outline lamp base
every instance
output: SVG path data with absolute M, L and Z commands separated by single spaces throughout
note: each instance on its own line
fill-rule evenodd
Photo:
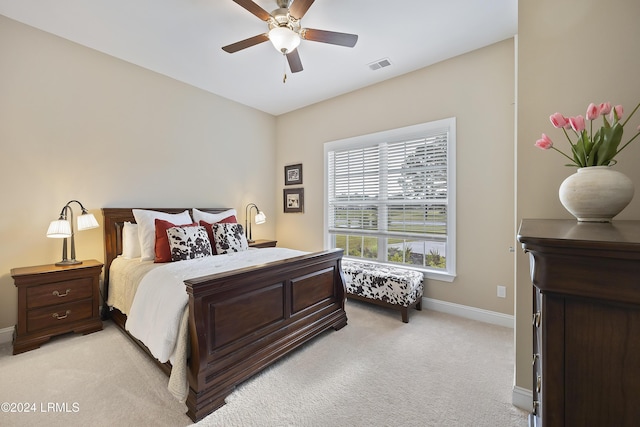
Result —
M 80 261 L 73 259 L 71 260 L 68 259 L 60 261 L 54 264 L 57 266 L 65 266 L 82 264 L 82 261 Z

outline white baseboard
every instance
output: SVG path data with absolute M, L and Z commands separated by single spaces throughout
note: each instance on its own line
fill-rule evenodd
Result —
M 0 330 L 0 345 L 12 342 L 13 338 L 14 327 L 13 326 L 5 328 L 1 329 Z
M 510 328 L 514 328 L 514 317 L 510 315 L 458 304 L 427 298 L 423 298 L 423 307 L 436 311 L 443 312 L 474 320 L 506 327 Z
M 525 389 L 514 385 L 512 393 L 512 404 L 517 407 L 526 411 L 531 412 L 533 408 L 532 401 L 533 399 L 531 390 Z

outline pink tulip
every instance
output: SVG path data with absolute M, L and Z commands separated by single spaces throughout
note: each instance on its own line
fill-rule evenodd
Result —
M 609 102 L 605 102 L 605 103 L 600 104 L 599 108 L 600 110 L 600 114 L 602 115 L 606 115 L 610 113 L 611 109 L 612 108 L 610 103 Z
M 569 123 L 567 119 L 561 113 L 557 112 L 550 116 L 550 120 L 552 124 L 555 128 L 561 128 L 565 127 Z
M 551 140 L 547 135 L 543 133 L 541 139 L 536 140 L 535 146 L 541 149 L 546 150 L 552 148 L 553 144 Z
M 599 108 L 596 104 L 592 103 L 591 102 L 587 108 L 586 115 L 586 119 L 588 120 L 592 120 L 596 119 L 599 115 L 600 113 Z
M 578 133 L 582 132 L 585 128 L 585 121 L 583 117 L 584 116 L 579 115 L 578 116 L 569 118 L 569 121 L 574 131 Z
M 620 120 L 623 114 L 623 107 L 622 105 L 618 105 L 616 106 L 615 106 L 611 113 L 611 118 L 610 116 L 611 121 L 615 121 L 615 118 L 617 114 L 617 119 Z

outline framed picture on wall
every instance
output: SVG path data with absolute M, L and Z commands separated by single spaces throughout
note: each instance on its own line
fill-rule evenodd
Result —
M 304 212 L 304 188 L 296 188 L 294 189 L 284 189 L 283 191 L 284 213 L 300 213 Z
M 294 185 L 303 183 L 302 174 L 302 164 L 296 164 L 294 165 L 289 165 L 284 167 L 285 181 L 285 185 Z

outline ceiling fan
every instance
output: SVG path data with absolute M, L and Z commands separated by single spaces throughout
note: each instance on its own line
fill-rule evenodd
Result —
M 268 24 L 269 31 L 223 47 L 221 48 L 230 54 L 264 42 L 270 40 L 276 49 L 286 57 L 292 73 L 301 72 L 303 68 L 297 49 L 301 39 L 349 47 L 354 47 L 358 39 L 357 35 L 301 27 L 300 21 L 315 0 L 275 0 L 279 8 L 269 13 L 251 0 L 232 0 Z

